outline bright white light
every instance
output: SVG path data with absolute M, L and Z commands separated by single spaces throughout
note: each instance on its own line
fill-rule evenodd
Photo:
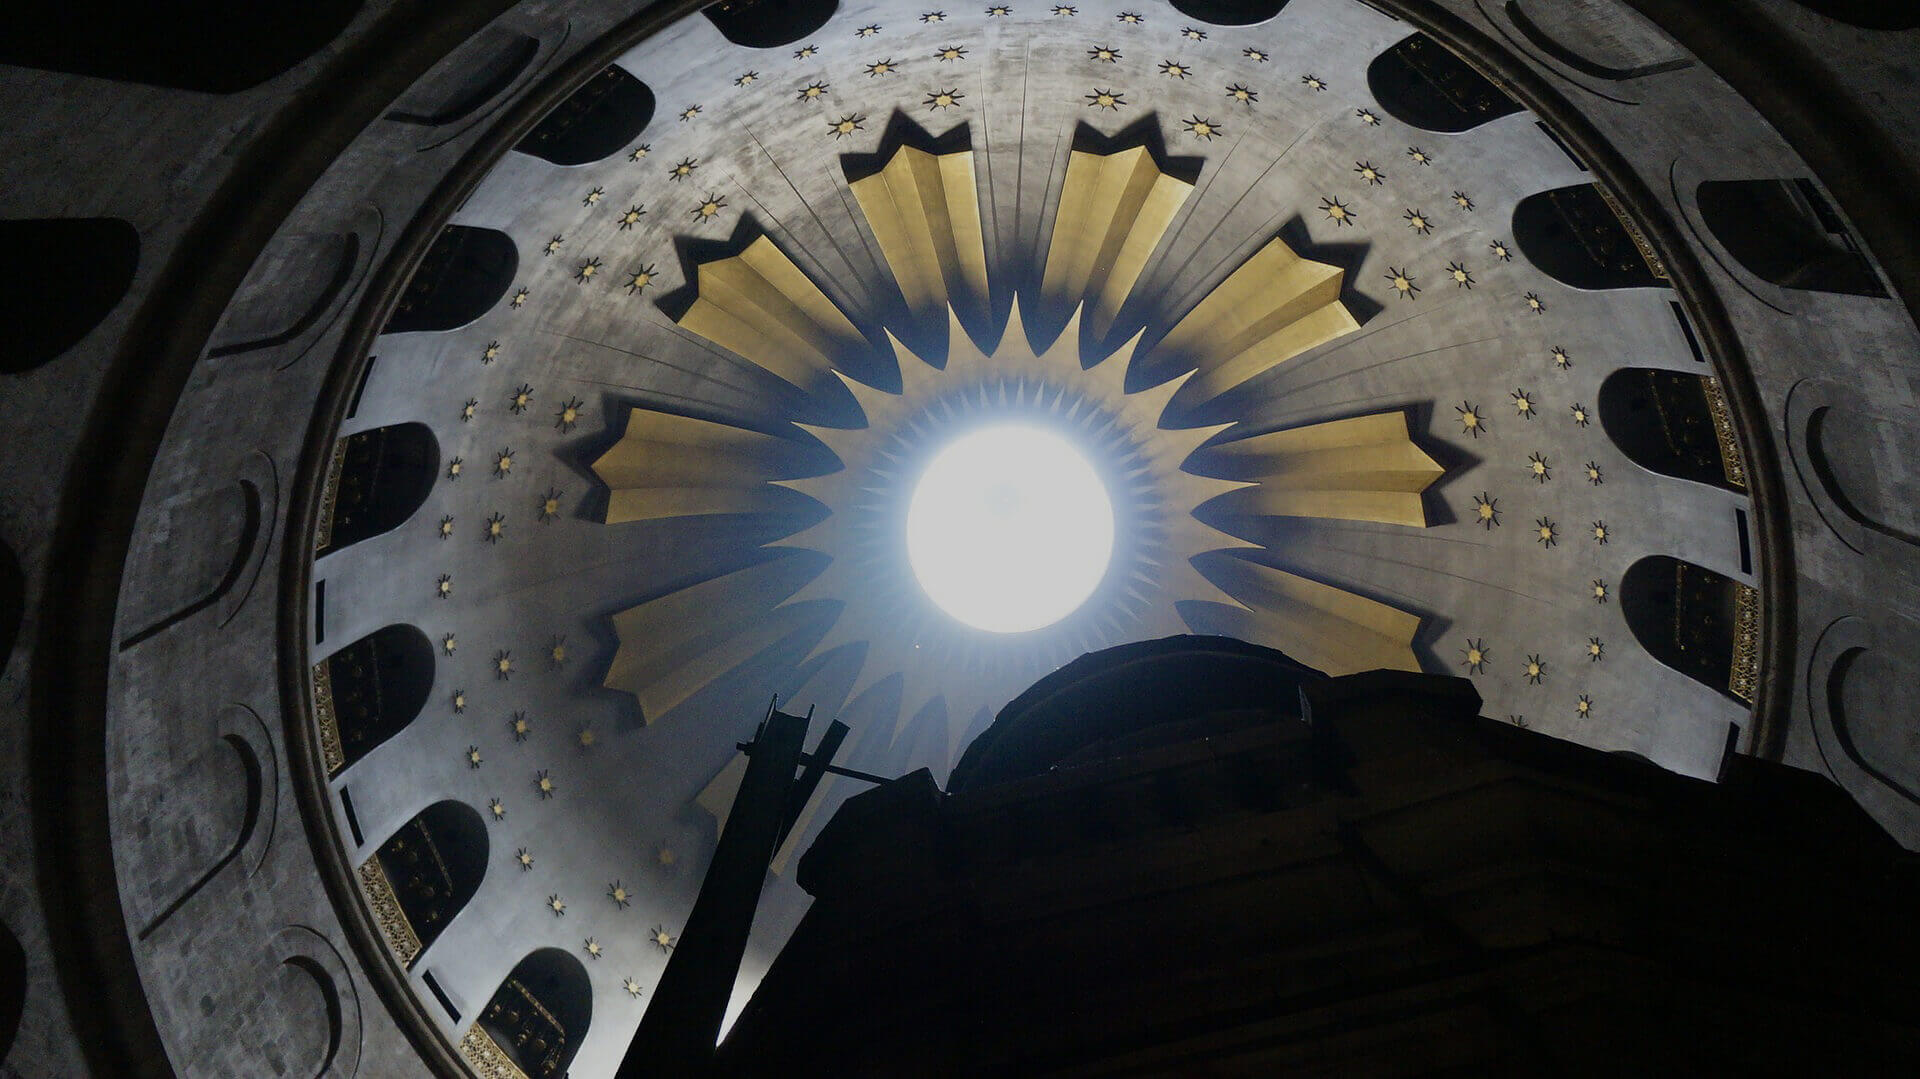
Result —
M 1110 499 L 1097 473 L 1071 442 L 1049 431 L 1020 424 L 982 428 L 959 438 L 937 454 L 920 479 L 911 499 L 907 523 L 908 555 L 916 577 L 928 596 L 948 614 L 975 628 L 1000 633 L 1028 632 L 1054 623 L 1079 608 L 1103 578 L 1113 549 L 1114 523 Z

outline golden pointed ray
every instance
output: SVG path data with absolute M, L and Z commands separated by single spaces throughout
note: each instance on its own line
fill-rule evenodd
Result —
M 1405 413 L 1396 411 L 1329 422 L 1232 441 L 1216 448 L 1227 458 L 1249 461 L 1257 467 L 1258 486 L 1226 497 L 1224 505 L 1236 512 L 1264 515 L 1331 518 L 1423 527 L 1428 525 L 1421 493 L 1445 471 L 1410 439 Z
M 1041 293 L 1051 306 L 1091 304 L 1089 325 L 1096 338 L 1104 336 L 1141 275 L 1147 261 L 1193 188 L 1191 184 L 1162 173 L 1146 148 L 1138 147 L 1105 155 L 1076 150 L 1070 154 L 1044 270 Z
M 1418 671 L 1411 640 L 1421 624 L 1418 616 L 1333 586 L 1243 560 L 1238 564 L 1225 571 L 1225 585 L 1249 610 L 1227 611 L 1225 617 L 1237 636 L 1274 647 L 1304 663 L 1335 676 L 1381 668 Z
M 912 313 L 923 321 L 934 318 L 949 304 L 971 312 L 983 309 L 988 292 L 984 239 L 971 149 L 935 155 L 903 145 L 879 172 L 849 184 Z
M 615 523 L 712 514 L 761 512 L 778 508 L 779 502 L 769 484 L 789 468 L 794 446 L 786 440 L 716 422 L 680 416 L 637 407 L 631 410 L 623 438 L 591 465 L 596 475 L 612 490 L 605 521 Z
M 802 608 L 773 606 L 792 590 L 793 568 L 782 559 L 774 559 L 666 594 L 613 615 L 619 645 L 603 684 L 635 695 L 649 724 L 724 674 L 797 629 L 807 616 Z
M 697 298 L 678 321 L 681 326 L 734 353 L 802 390 L 834 367 L 836 357 L 867 348 L 865 340 L 843 312 L 763 234 L 738 255 L 699 265 L 695 271 Z
M 1198 371 L 1192 383 L 1202 403 L 1316 346 L 1358 329 L 1358 323 L 1339 300 L 1343 270 L 1300 257 L 1277 236 L 1231 274 L 1176 325 L 1156 347 L 1156 353 L 1175 355 Z

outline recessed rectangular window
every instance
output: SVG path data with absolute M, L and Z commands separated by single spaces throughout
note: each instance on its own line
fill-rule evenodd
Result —
M 449 1015 L 451 1020 L 457 1023 L 461 1017 L 460 1013 L 445 990 L 441 987 L 431 971 L 422 972 L 422 980 L 434 997 L 443 1007 Z
M 356 415 L 377 360 L 377 356 L 369 356 L 363 368 L 361 375 L 347 411 L 347 418 L 351 418 Z
M 1743 574 L 1752 574 L 1751 546 L 1749 534 L 1748 515 L 1744 509 L 1736 508 L 1735 513 L 1739 550 L 1741 570 Z
M 342 787 L 339 791 L 339 795 L 343 813 L 347 821 L 350 832 L 356 847 L 363 845 L 364 840 L 353 805 L 349 788 Z
M 316 582 L 314 596 L 314 641 L 316 645 L 324 641 L 325 587 L 327 582 L 323 579 Z
M 1700 346 L 1698 340 L 1680 303 L 1676 301 L 1669 301 L 1671 309 L 1692 354 L 1696 361 L 1704 363 L 1706 359 Z

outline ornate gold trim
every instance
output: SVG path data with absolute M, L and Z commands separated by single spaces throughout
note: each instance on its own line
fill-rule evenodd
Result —
M 1668 280 L 1669 276 L 1664 264 L 1638 226 L 1631 220 L 1613 194 L 1603 185 L 1596 181 L 1593 186 L 1632 240 L 1653 276 L 1661 280 Z
M 312 687 L 314 712 L 323 762 L 329 778 L 338 773 L 345 765 L 344 750 L 339 731 L 337 716 L 331 683 L 329 659 L 314 665 L 312 675 Z
M 1754 702 L 1757 683 L 1759 659 L 1760 597 L 1757 588 L 1739 583 L 1736 599 L 1736 617 L 1729 687 L 1731 693 L 1750 705 Z
M 403 967 L 409 967 L 423 947 L 404 912 L 376 854 L 359 867 L 358 875 L 364 894 L 384 937 Z
M 530 1079 L 526 1074 L 476 1021 L 460 1039 L 459 1048 L 462 1057 L 480 1079 Z
M 347 439 L 338 437 L 335 442 L 321 496 L 314 535 L 314 551 L 318 552 L 326 548 L 330 543 Z
M 1727 403 L 1716 379 L 1711 376 L 1702 376 L 1704 390 L 1719 446 L 1723 466 L 1728 482 L 1742 490 L 1747 489 L 1747 476 L 1743 457 L 1736 437 Z

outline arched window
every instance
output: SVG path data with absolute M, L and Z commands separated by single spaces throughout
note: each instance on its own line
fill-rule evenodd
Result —
M 1368 67 L 1367 77 L 1370 90 L 1383 109 L 1402 122 L 1433 132 L 1461 132 L 1521 110 L 1521 106 L 1471 65 L 1423 33 L 1415 33 L 1378 56 Z
M 431 690 L 435 672 L 434 648 L 423 632 L 409 625 L 390 625 L 354 642 L 321 662 L 315 669 L 316 715 L 321 728 L 321 741 L 329 775 L 336 774 L 406 727 L 418 715 Z
M 386 937 L 404 966 L 411 966 L 475 894 L 486 871 L 488 842 L 484 821 L 476 810 L 460 802 L 442 801 L 425 808 L 394 833 L 361 868 L 360 877 Z
M 391 530 L 403 523 L 424 503 L 438 475 L 439 452 L 436 438 L 424 424 L 411 422 L 354 433 L 337 444 L 316 530 L 315 552 L 318 557 Z
M 1877 297 L 1888 294 L 1832 205 L 1809 180 L 1703 181 L 1696 193 L 1703 221 L 1719 243 L 1751 274 L 1779 287 Z
M 1758 590 L 1711 570 L 1668 556 L 1651 556 L 1634 563 L 1620 580 L 1619 599 L 1627 624 L 1640 645 L 1661 662 L 1734 699 L 1750 704 L 1753 698 L 1758 634 Z
M 822 28 L 837 10 L 837 0 L 723 0 L 704 9 L 703 13 L 729 41 L 737 45 L 754 48 L 773 48 L 790 44 Z
M 1286 6 L 1287 0 L 1171 0 L 1172 6 L 1183 14 L 1199 21 L 1214 25 L 1243 26 L 1264 22 L 1274 17 Z
M 7 313 L 8 342 L 0 351 L 0 373 L 13 374 L 27 372 L 61 355 L 92 331 L 119 304 L 133 278 L 139 255 L 139 234 L 129 223 L 116 218 L 0 220 L 0 256 L 7 263 L 0 309 Z
M 390 333 L 451 330 L 471 323 L 492 308 L 512 285 L 519 257 L 511 237 L 494 229 L 448 225 L 438 237 L 410 281 L 383 332 Z
M 576 166 L 599 161 L 618 152 L 647 127 L 655 111 L 655 97 L 649 87 L 621 68 L 609 66 L 551 111 L 514 149 L 561 166 Z
M 508 1062 L 531 1079 L 557 1079 L 564 1076 L 587 1031 L 592 1011 L 591 985 L 585 967 L 574 957 L 563 950 L 548 948 L 531 953 L 514 967 L 461 1041 L 461 1052 L 480 1074 L 501 1074 L 505 1069 L 488 1070 L 488 1066 Z
M 1630 226 L 1611 197 L 1595 184 L 1587 183 L 1537 193 L 1521 199 L 1513 210 L 1512 231 L 1521 251 L 1539 269 L 1570 287 L 1592 290 L 1667 286 L 1666 270 L 1636 227 Z
M 1601 428 L 1631 461 L 1650 471 L 1736 491 L 1745 491 L 1745 469 L 1720 389 L 1711 376 L 1679 371 L 1626 367 L 1606 377 L 1597 396 Z
M 25 577 L 17 558 L 6 544 L 0 542 L 0 673 L 4 673 L 24 617 L 25 601 Z
M 312 0 L 297 4 L 263 4 L 240 0 L 189 0 L 185 2 L 115 5 L 109 19 L 98 7 L 43 1 L 9 7 L 7 33 L 0 36 L 0 63 L 211 93 L 232 93 L 251 88 L 295 66 L 334 39 L 361 8 L 361 0 Z

